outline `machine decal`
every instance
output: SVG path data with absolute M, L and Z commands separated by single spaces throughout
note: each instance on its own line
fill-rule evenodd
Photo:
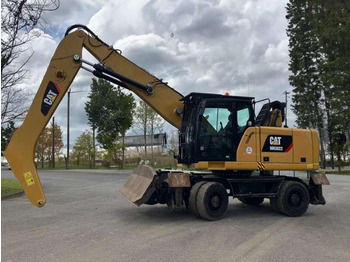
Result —
M 47 88 L 46 88 L 42 102 L 41 109 L 41 113 L 45 116 L 47 115 L 53 104 L 60 92 L 60 90 L 57 84 L 51 81 L 48 84 Z
M 292 149 L 293 145 L 292 140 L 292 136 L 278 135 L 269 135 L 266 139 L 263 147 L 262 152 L 288 152 Z
M 27 172 L 23 174 L 25 175 L 24 176 L 27 186 L 30 186 L 35 184 L 34 179 L 31 173 L 32 172 Z
M 264 170 L 265 168 L 265 167 L 264 163 L 260 162 L 257 162 L 257 166 L 258 170 Z
M 246 153 L 249 154 L 251 154 L 253 150 L 251 147 L 247 147 L 246 149 Z

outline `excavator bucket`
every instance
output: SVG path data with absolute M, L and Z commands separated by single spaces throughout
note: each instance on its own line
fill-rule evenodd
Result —
M 155 185 L 156 172 L 152 167 L 145 165 L 139 165 L 133 172 L 128 180 L 125 185 L 121 188 L 120 192 L 127 198 L 132 202 L 138 206 L 148 201 L 152 194 L 155 190 L 154 183 Z

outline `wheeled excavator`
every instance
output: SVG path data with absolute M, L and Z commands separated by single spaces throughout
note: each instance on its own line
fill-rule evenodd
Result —
M 273 208 L 288 216 L 299 216 L 305 213 L 310 204 L 326 204 L 322 191 L 322 185 L 330 184 L 325 175 L 318 172 L 319 166 L 319 143 L 317 131 L 310 129 L 299 129 L 282 126 L 285 116 L 285 103 L 266 99 L 259 113 L 255 116 L 255 105 L 260 102 L 251 97 L 235 96 L 204 93 L 193 93 L 183 96 L 167 84 L 123 56 L 120 51 L 105 43 L 85 25 L 73 25 L 67 29 L 65 36 L 56 49 L 35 97 L 23 123 L 14 133 L 5 153 L 13 172 L 23 187 L 28 198 L 33 205 L 43 207 L 46 201 L 39 177 L 34 162 L 34 151 L 38 138 L 52 116 L 81 67 L 95 76 L 106 80 L 132 91 L 150 106 L 167 121 L 179 130 L 179 153 L 176 157 L 183 169 L 169 170 L 156 170 L 146 165 L 140 165 L 133 172 L 120 192 L 137 205 L 167 204 L 171 209 L 188 207 L 194 215 L 207 220 L 220 220 L 227 212 L 229 196 L 235 198 L 248 205 L 258 205 L 268 198 Z M 280 175 L 283 170 L 304 171 L 308 174 L 306 179 L 290 176 Z M 95 57 L 99 63 L 92 63 L 82 58 L 83 47 Z

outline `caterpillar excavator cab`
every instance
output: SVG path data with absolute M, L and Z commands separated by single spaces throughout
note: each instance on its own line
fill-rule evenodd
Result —
M 319 165 L 318 136 L 316 130 L 281 127 L 284 120 L 285 104 L 278 101 L 265 103 L 259 113 L 255 117 L 255 100 L 251 97 L 232 96 L 203 93 L 191 93 L 185 97 L 162 81 L 123 56 L 120 51 L 105 43 L 87 27 L 82 25 L 75 25 L 68 28 L 65 36 L 58 46 L 26 117 L 23 123 L 14 133 L 5 153 L 14 174 L 22 185 L 29 200 L 38 207 L 45 206 L 46 200 L 34 162 L 34 151 L 37 140 L 81 68 L 90 72 L 95 76 L 109 81 L 132 91 L 149 105 L 172 125 L 179 129 L 179 148 L 178 163 L 184 168 L 173 170 L 157 170 L 145 165 L 137 167 L 121 190 L 122 194 L 137 205 L 146 204 L 165 204 L 172 209 L 188 207 L 194 215 L 209 220 L 217 220 L 223 217 L 227 209 L 229 195 L 249 205 L 259 205 L 266 199 L 270 199 L 271 205 L 280 212 L 289 216 L 299 216 L 306 212 L 309 204 L 326 204 L 322 192 L 322 185 L 329 184 L 326 176 L 317 172 Z M 304 171 L 308 174 L 306 179 L 279 174 L 281 170 Z M 94 64 L 82 58 L 83 47 L 100 62 Z
M 238 145 L 244 132 L 250 126 L 254 126 L 253 98 L 247 97 L 239 97 L 224 95 L 219 95 L 199 93 L 192 93 L 181 100 L 184 102 L 184 112 L 182 124 L 180 131 L 180 154 L 178 159 L 179 163 L 190 165 L 199 161 L 236 161 L 236 153 Z

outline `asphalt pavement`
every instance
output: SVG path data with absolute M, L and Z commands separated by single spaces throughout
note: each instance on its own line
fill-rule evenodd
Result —
M 324 195 L 327 201 L 325 206 L 310 206 L 306 214 L 301 217 L 291 218 L 277 213 L 272 210 L 267 199 L 260 207 L 252 207 L 231 199 L 228 211 L 224 219 L 214 222 L 206 221 L 192 216 L 188 210 L 173 212 L 163 205 L 137 207 L 122 196 L 119 190 L 127 180 L 130 172 L 110 170 L 106 171 L 92 170 L 72 170 L 68 171 L 39 171 L 48 203 L 41 209 L 31 205 L 25 196 L 2 201 L 2 219 L 1 232 L 2 250 L 1 255 L 2 261 L 18 262 L 65 261 L 210 261 L 321 261 L 350 261 L 350 176 L 327 175 L 332 185 L 324 187 Z M 2 178 L 15 178 L 10 171 L 2 170 Z

